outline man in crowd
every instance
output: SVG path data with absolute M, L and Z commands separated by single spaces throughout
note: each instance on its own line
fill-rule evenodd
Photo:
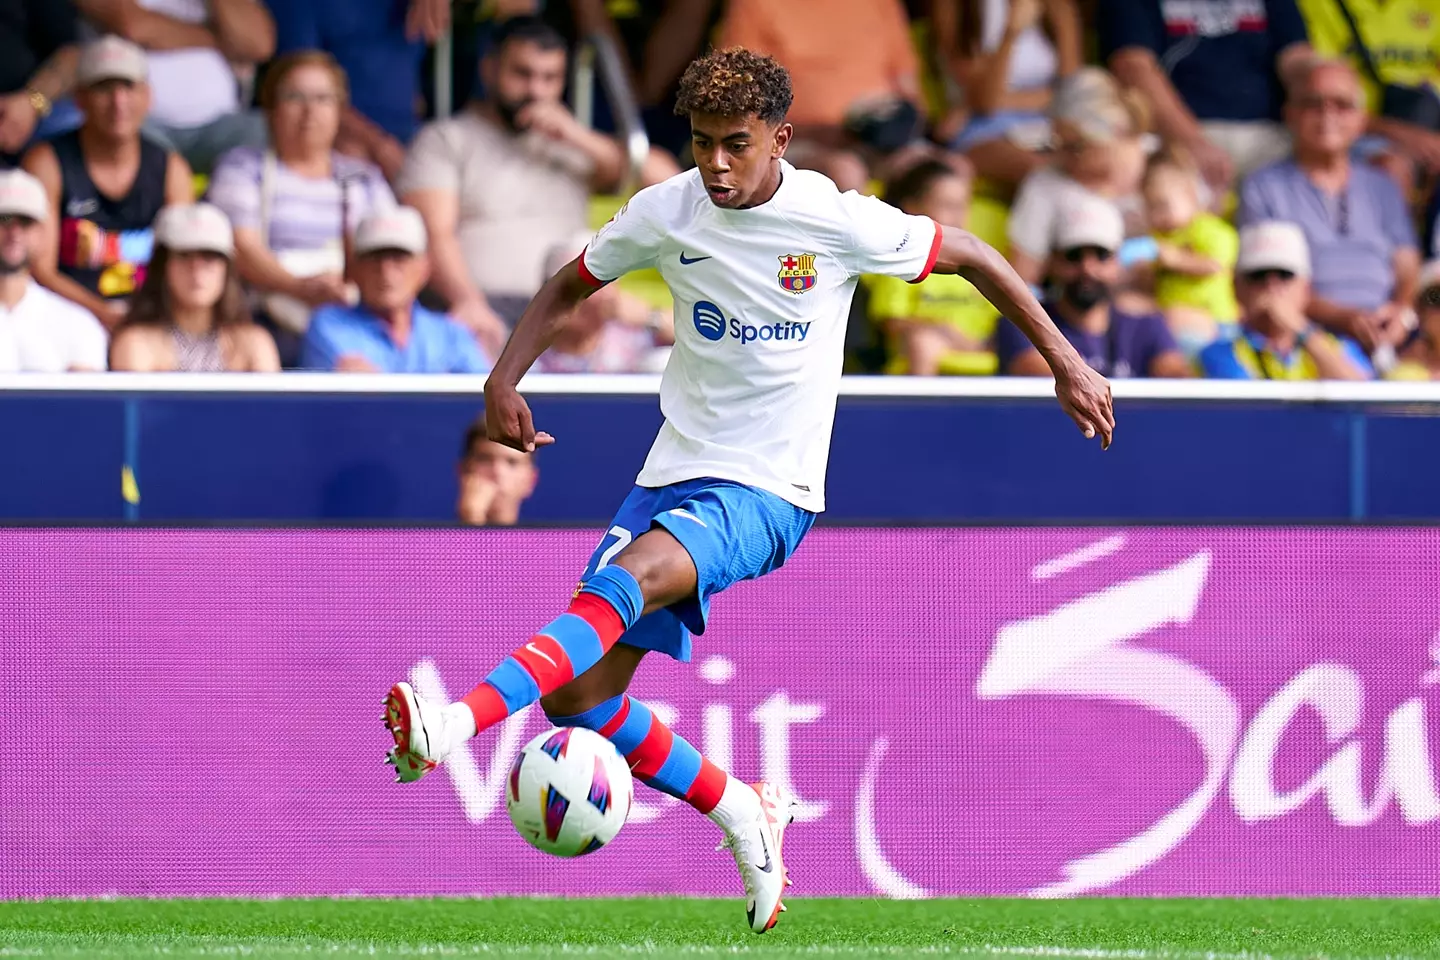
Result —
M 1351 150 L 1365 128 L 1364 97 L 1353 69 L 1342 61 L 1314 60 L 1303 68 L 1293 87 L 1286 115 L 1296 143 L 1293 158 L 1257 172 L 1242 185 L 1239 219 L 1242 226 L 1268 220 L 1295 222 L 1304 232 L 1314 267 L 1309 317 L 1329 331 L 1354 338 L 1370 354 L 1383 345 L 1394 348 L 1405 336 L 1421 260 L 1410 211 L 1393 180 L 1372 166 L 1352 162 Z
M 465 435 L 458 467 L 459 489 L 457 504 L 457 518 L 460 523 L 473 526 L 510 526 L 518 523 L 521 506 L 534 492 L 538 479 L 538 473 L 533 454 L 519 451 L 487 439 L 483 416 L 469 427 Z
M 221 155 L 235 146 L 262 146 L 267 138 L 262 115 L 242 107 L 235 67 L 253 71 L 254 66 L 269 59 L 275 51 L 275 28 L 270 13 L 260 0 L 75 0 L 82 13 L 103 31 L 123 37 L 148 51 L 149 78 L 154 97 L 146 132 L 162 145 L 179 152 L 196 171 L 208 173 Z
M 1265 220 L 1242 230 L 1235 280 L 1236 295 L 1241 308 L 1241 333 L 1234 339 L 1215 342 L 1200 352 L 1199 360 L 1207 377 L 1230 379 L 1305 380 L 1368 380 L 1371 365 L 1353 341 L 1341 340 L 1316 328 L 1306 314 L 1312 268 L 1304 232 L 1295 224 Z
M 920 134 L 923 100 L 916 57 L 904 6 L 899 0 L 828 0 L 824 3 L 765 0 L 729 0 L 718 46 L 739 46 L 775 57 L 791 74 L 795 101 L 788 118 L 796 130 L 785 158 L 800 167 L 822 171 L 842 190 L 866 190 L 873 168 L 886 155 L 907 146 Z
M 567 55 L 561 35 L 538 18 L 514 18 L 499 27 L 491 53 L 482 64 L 487 99 L 473 103 L 454 117 L 428 125 L 416 140 L 398 184 L 401 201 L 421 211 L 428 224 L 436 290 L 449 302 L 452 315 L 477 333 L 492 351 L 498 353 L 507 331 L 546 278 L 543 267 L 550 250 L 586 228 L 590 192 L 614 190 L 621 178 L 626 159 L 616 139 L 581 127 L 563 102 Z
M 1295 0 L 1192 0 L 1182 3 L 1159 0 L 1100 0 L 1097 13 L 1102 58 L 1121 81 L 1144 92 L 1153 106 L 1156 129 L 1167 141 L 1185 146 L 1198 162 L 1209 184 L 1222 197 L 1234 180 L 1288 155 L 1288 138 L 1280 122 L 1286 81 L 1312 54 Z
M 1117 254 L 1124 239 L 1123 219 L 1114 204 L 1096 197 L 1082 197 L 1068 205 L 1057 222 L 1047 274 L 1056 296 L 1045 308 L 1062 333 L 1096 371 L 1109 378 L 1144 377 L 1182 378 L 1194 375 L 1160 314 L 1132 314 L 1118 309 L 1111 303 L 1123 272 Z M 1014 376 L 1050 376 L 1049 366 L 1016 326 L 1005 320 L 997 329 L 997 351 L 1002 372 Z
M 1379 78 L 1372 77 L 1338 0 L 1300 0 L 1300 9 L 1305 18 L 1314 48 L 1323 55 L 1345 57 L 1360 77 L 1367 103 L 1367 138 L 1360 146 L 1389 172 L 1408 194 L 1417 163 L 1433 174 L 1440 173 L 1440 39 L 1440 7 L 1432 0 L 1344 0 Z M 1396 100 L 1396 90 L 1387 100 L 1380 83 L 1413 91 L 1399 97 L 1410 100 L 1411 108 Z
M 42 238 L 41 224 L 50 217 L 49 203 L 42 185 L 23 170 L 0 171 L 0 372 L 28 372 L 103 371 L 106 366 L 107 337 L 96 317 L 37 284 L 28 271 L 31 258 Z
M 70 89 L 78 56 L 79 20 L 70 0 L 0 0 L 0 170 L 15 166 L 26 147 L 41 133 L 57 102 Z
M 491 366 L 473 337 L 459 323 L 418 303 L 417 296 L 429 278 L 425 224 L 416 210 L 403 207 L 371 216 L 360 223 L 353 240 L 354 276 L 361 300 L 357 306 L 331 305 L 320 308 L 313 316 L 304 340 L 302 366 L 308 369 L 344 372 L 429 373 L 487 373 Z
M 107 36 L 85 45 L 78 64 L 75 99 L 85 118 L 80 128 L 35 145 L 24 157 L 23 166 L 45 186 L 53 214 L 46 224 L 47 236 L 34 262 L 35 276 L 42 284 L 93 314 L 112 330 L 125 317 L 128 298 L 140 287 L 153 245 L 152 223 L 163 206 L 194 202 L 192 174 L 183 158 L 142 135 L 151 99 L 146 56 L 141 49 L 120 37 Z

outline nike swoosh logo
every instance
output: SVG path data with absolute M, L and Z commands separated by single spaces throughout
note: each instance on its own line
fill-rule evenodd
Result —
M 688 265 L 713 258 L 710 256 L 705 256 L 693 258 L 687 258 L 682 250 L 679 257 L 681 265 Z
M 558 669 L 558 664 L 552 658 L 539 648 L 532 642 L 525 644 L 525 649 L 540 657 Z
M 772 872 L 773 866 L 772 858 L 768 849 L 768 840 L 765 834 L 766 832 L 762 830 L 761 835 L 762 847 L 765 853 L 765 861 L 763 865 L 758 864 L 754 865 L 761 871 L 767 873 Z

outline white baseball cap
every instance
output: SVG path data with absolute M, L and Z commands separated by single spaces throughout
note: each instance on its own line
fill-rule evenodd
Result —
M 1098 247 L 1111 252 L 1118 250 L 1124 241 L 1125 233 L 1123 218 L 1116 204 L 1097 196 L 1085 195 L 1065 204 L 1059 212 L 1053 236 L 1052 250 L 1062 251 L 1088 246 Z
M 48 220 L 49 204 L 45 190 L 38 180 L 23 170 L 0 171 L 0 216 L 19 216 L 38 222 Z
M 1423 266 L 1420 273 L 1417 290 L 1422 295 L 1433 289 L 1440 288 L 1440 258 L 1430 261 Z
M 116 79 L 139 83 L 146 81 L 148 77 L 148 61 L 144 50 L 137 45 L 118 36 L 107 35 L 88 44 L 82 49 L 76 70 L 76 85 L 83 88 L 108 80 Z
M 1308 279 L 1311 274 L 1311 264 L 1307 240 L 1299 225 L 1282 221 L 1263 221 L 1244 228 L 1240 231 L 1236 271 L 1241 274 L 1270 270 L 1283 270 Z
M 190 204 L 168 206 L 159 211 L 154 224 L 154 234 L 158 243 L 175 252 L 209 252 L 231 257 L 235 253 L 232 227 L 226 215 L 216 207 L 207 203 Z
M 353 247 L 356 255 L 363 255 L 385 250 L 396 250 L 415 255 L 425 254 L 428 248 L 427 232 L 423 218 L 416 209 L 402 206 L 390 211 L 369 215 L 359 225 L 354 236 Z

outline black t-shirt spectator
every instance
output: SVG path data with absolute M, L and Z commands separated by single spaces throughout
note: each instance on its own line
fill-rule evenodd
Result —
M 1123 48 L 1142 48 L 1152 51 L 1182 99 L 1198 119 L 1220 121 L 1279 120 L 1285 92 L 1276 72 L 1277 56 L 1291 44 L 1307 41 L 1307 32 L 1295 0 L 1099 0 L 1097 14 L 1102 63 Z
M 71 0 L 0 0 L 0 93 L 11 93 L 24 89 L 40 66 L 60 48 L 79 41 L 79 21 Z

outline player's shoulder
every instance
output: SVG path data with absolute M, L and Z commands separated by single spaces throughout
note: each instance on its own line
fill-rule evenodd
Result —
M 791 168 L 785 171 L 791 185 L 785 196 L 784 211 L 785 216 L 816 239 L 848 247 L 867 223 L 878 217 L 898 215 L 899 211 L 878 198 L 851 191 L 840 191 L 831 179 L 818 172 Z
M 699 202 L 707 199 L 699 171 L 693 168 L 639 190 L 621 207 L 617 217 L 633 212 L 655 219 L 670 221 L 691 216 Z

